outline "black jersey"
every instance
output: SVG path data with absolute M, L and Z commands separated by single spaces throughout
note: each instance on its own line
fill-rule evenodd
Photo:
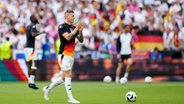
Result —
M 35 36 L 30 35 L 33 33 L 31 32 L 38 32 L 36 28 L 36 24 L 31 23 L 31 24 L 27 26 L 26 31 L 26 36 L 27 40 L 26 47 L 29 47 L 34 48 L 35 44 Z
M 75 41 L 75 37 L 69 41 L 64 38 L 63 35 L 63 34 L 67 32 L 70 33 L 75 29 L 75 26 L 71 25 L 69 25 L 66 23 L 59 25 L 58 30 L 60 38 L 60 43 L 59 54 L 67 55 L 70 56 L 74 56 Z M 78 34 L 77 32 L 76 34 Z

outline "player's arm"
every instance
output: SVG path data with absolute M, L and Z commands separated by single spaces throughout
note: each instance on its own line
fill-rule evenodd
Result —
M 41 32 L 39 30 L 39 24 L 37 24 L 36 23 L 35 28 L 32 28 L 31 33 L 32 37 L 35 37 L 41 34 L 47 33 L 45 31 Z
M 83 34 L 83 23 L 81 23 L 80 28 L 79 27 L 77 38 L 79 41 L 80 42 L 82 43 L 84 39 Z
M 78 27 L 77 27 L 70 33 L 67 32 L 63 33 L 63 37 L 67 40 L 69 41 L 73 38 L 76 37 L 77 31 L 78 31 Z
M 121 49 L 121 47 L 120 36 L 117 38 L 116 44 L 116 48 L 118 55 L 120 53 Z
M 116 44 L 117 56 L 119 59 L 121 55 L 120 56 L 121 47 L 120 36 L 117 38 Z
M 32 32 L 32 36 L 35 37 L 41 34 L 47 33 L 45 32 Z
M 78 35 L 78 31 L 80 31 L 82 27 L 81 25 L 81 23 L 77 23 L 75 29 L 71 33 L 65 32 L 63 33 L 63 36 L 67 40 L 70 41 L 70 40 Z M 65 28 L 61 26 L 61 29 L 62 31 L 65 31 L 65 30 L 63 30 Z M 80 37 L 82 40 L 83 38 L 81 38 L 81 36 Z M 82 33 L 79 33 L 82 34 Z M 83 37 L 83 36 L 82 37 Z
M 42 32 L 32 32 L 32 36 L 35 37 L 41 34 L 47 33 L 44 31 Z

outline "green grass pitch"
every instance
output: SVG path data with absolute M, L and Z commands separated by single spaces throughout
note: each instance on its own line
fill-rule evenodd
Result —
M 184 82 L 154 82 L 150 84 L 148 84 L 141 82 L 129 82 L 125 85 L 116 84 L 115 82 L 108 83 L 89 81 L 73 81 L 72 83 L 73 95 L 75 98 L 81 102 L 81 104 L 184 104 Z M 36 82 L 37 84 L 40 88 L 39 90 L 34 90 L 27 87 L 27 83 L 25 82 L 0 82 L 0 104 L 68 104 L 67 99 L 67 97 L 64 85 L 61 85 L 53 89 L 50 94 L 50 98 L 49 101 L 45 101 L 43 97 L 42 87 L 49 84 L 51 82 Z M 137 96 L 137 98 L 136 102 L 127 102 L 125 99 L 125 95 L 127 91 L 132 91 L 136 92 Z

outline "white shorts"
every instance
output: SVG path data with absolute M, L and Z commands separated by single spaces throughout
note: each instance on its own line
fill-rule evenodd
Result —
M 27 61 L 33 60 L 34 58 L 34 52 L 33 48 L 24 48 L 24 52 L 26 60 Z
M 74 57 L 69 56 L 65 55 L 63 55 L 59 54 L 58 57 L 58 61 L 59 65 L 61 68 L 61 70 L 72 70 L 74 62 Z

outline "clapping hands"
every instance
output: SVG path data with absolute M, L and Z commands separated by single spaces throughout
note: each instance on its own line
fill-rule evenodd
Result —
M 76 24 L 76 28 L 77 28 L 79 32 L 83 32 L 82 31 L 84 27 L 84 23 L 81 21 Z

